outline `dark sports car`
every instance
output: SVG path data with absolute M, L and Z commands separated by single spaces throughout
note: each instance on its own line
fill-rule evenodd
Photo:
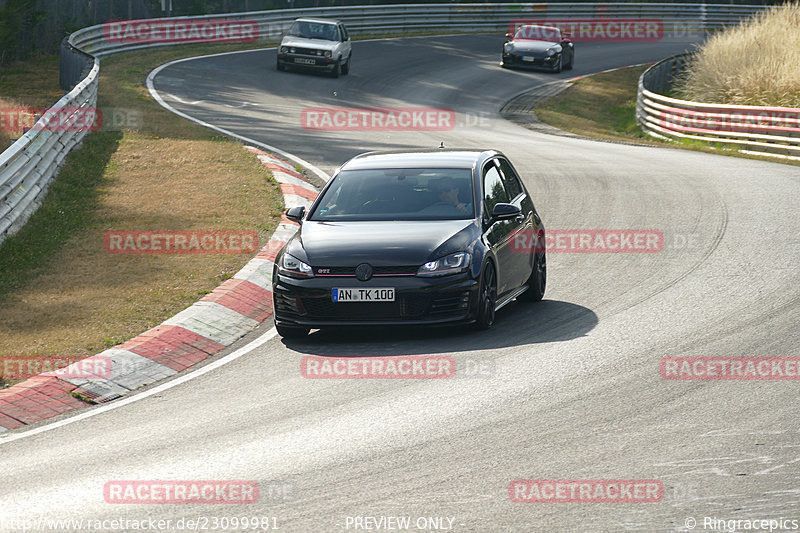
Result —
M 556 27 L 535 25 L 521 25 L 514 34 L 507 32 L 502 54 L 501 66 L 507 68 L 513 67 L 540 68 L 550 69 L 555 72 L 561 72 L 563 68 L 568 70 L 573 68 L 575 55 L 574 43 Z
M 515 298 L 537 301 L 543 298 L 546 281 L 546 262 L 544 248 L 530 243 L 544 241 L 544 227 L 523 184 L 509 160 L 499 151 L 436 150 L 413 152 L 374 152 L 357 156 L 343 165 L 320 193 L 307 214 L 304 207 L 287 209 L 287 216 L 302 225 L 276 257 L 273 278 L 274 311 L 277 330 L 283 336 L 304 336 L 311 329 L 347 325 L 410 325 L 460 323 L 476 323 L 478 328 L 487 329 L 494 323 L 495 311 Z

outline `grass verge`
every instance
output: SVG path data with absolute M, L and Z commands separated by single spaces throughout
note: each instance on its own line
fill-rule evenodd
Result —
M 585 135 L 616 140 L 633 140 L 650 142 L 635 122 L 636 88 L 639 76 L 648 67 L 635 67 L 582 78 L 560 93 L 540 103 L 535 110 L 537 117 L 542 121 L 564 130 Z
M 136 125 L 122 131 L 95 131 L 86 136 L 81 147 L 71 153 L 41 207 L 19 233 L 0 243 L 0 357 L 29 356 L 88 356 L 126 340 L 155 325 L 199 299 L 237 271 L 251 258 L 247 255 L 117 255 L 105 253 L 103 234 L 109 230 L 255 230 L 262 244 L 278 224 L 283 204 L 280 189 L 268 171 L 241 145 L 167 112 L 151 100 L 142 82 L 152 69 L 172 59 L 244 48 L 240 46 L 201 45 L 159 50 L 144 54 L 123 54 L 103 59 L 97 107 L 123 109 Z M 12 83 L 4 75 L 0 93 L 4 99 L 29 106 L 48 106 L 61 95 L 48 84 L 36 85 L 41 78 L 58 79 L 58 59 L 38 59 L 39 67 L 20 65 Z M 10 384 L 0 380 L 0 387 Z
M 3 68 L 0 78 L 0 153 L 9 147 L 23 132 L 15 127 L 18 108 L 25 107 L 43 108 L 50 107 L 64 94 L 59 85 L 59 59 L 55 56 L 37 58 L 23 62 L 19 62 Z

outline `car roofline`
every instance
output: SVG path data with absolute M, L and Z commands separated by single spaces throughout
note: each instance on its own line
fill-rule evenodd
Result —
M 321 23 L 330 24 L 340 24 L 341 22 L 340 20 L 336 19 L 316 18 L 314 17 L 302 17 L 297 19 L 293 22 L 299 22 L 297 21 L 304 22 Z
M 477 163 L 482 165 L 486 160 L 499 155 L 503 156 L 502 152 L 492 149 L 456 148 L 434 149 L 404 150 L 383 150 L 366 152 L 353 157 L 341 165 L 336 173 L 353 164 L 361 169 L 377 168 L 404 168 L 390 165 L 383 165 L 376 162 L 374 166 L 369 164 L 368 160 L 374 157 L 398 155 L 422 156 L 417 166 L 426 166 L 430 168 L 455 168 L 474 169 Z M 465 154 L 464 160 L 452 162 L 448 164 L 437 164 L 433 166 L 427 166 L 425 159 L 435 159 L 436 154 L 449 154 Z M 414 168 L 410 166 L 406 168 Z
M 523 24 L 519 26 L 518 25 L 517 29 L 524 27 L 537 27 L 551 29 L 558 30 L 560 33 L 561 29 L 558 27 L 554 26 L 550 26 L 538 24 Z

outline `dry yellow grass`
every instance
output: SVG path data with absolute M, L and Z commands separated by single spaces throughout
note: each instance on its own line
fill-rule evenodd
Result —
M 684 77 L 676 86 L 677 92 L 684 98 L 696 101 L 742 105 L 758 105 L 800 107 L 800 1 L 780 6 L 773 6 L 739 26 L 715 34 L 694 54 Z

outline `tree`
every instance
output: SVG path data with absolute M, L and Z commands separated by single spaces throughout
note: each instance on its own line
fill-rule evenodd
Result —
M 36 0 L 8 0 L 0 10 L 0 64 L 8 63 L 15 60 L 23 58 L 34 46 L 34 32 L 36 28 L 45 18 L 45 12 L 38 9 Z

